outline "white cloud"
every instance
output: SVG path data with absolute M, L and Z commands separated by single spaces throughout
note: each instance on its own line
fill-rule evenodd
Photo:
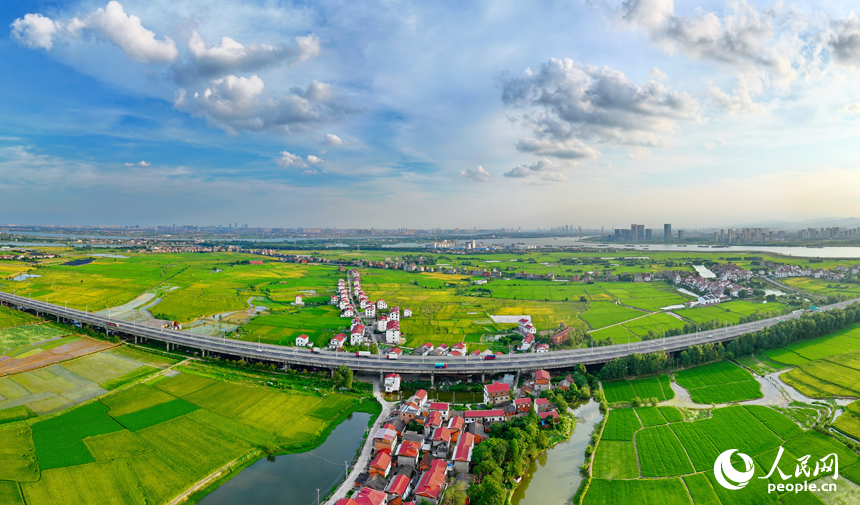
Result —
M 295 38 L 295 44 L 276 46 L 264 44 L 258 45 L 244 45 L 229 37 L 222 37 L 220 44 L 214 46 L 207 43 L 198 32 L 194 31 L 188 43 L 190 57 L 187 63 L 174 66 L 172 70 L 174 76 L 178 81 L 186 83 L 201 77 L 220 77 L 231 74 L 256 71 L 286 62 L 294 65 L 320 55 L 320 39 L 313 34 Z
M 129 163 L 128 162 L 124 163 L 125 166 L 132 167 L 136 165 L 133 163 Z
M 38 14 L 27 14 L 22 18 L 18 18 L 10 25 L 12 29 L 11 34 L 12 38 L 21 44 L 34 49 L 41 48 L 49 50 L 53 47 L 53 37 L 57 30 L 55 23 L 50 19 L 43 16 Z
M 322 163 L 326 161 L 326 160 L 320 158 L 314 155 L 308 155 L 306 159 L 308 163 L 312 164 L 313 165 Z
M 278 165 L 284 168 L 290 168 L 294 167 L 303 168 L 307 168 L 307 164 L 302 160 L 301 156 L 295 155 L 290 153 L 286 151 L 281 151 L 281 158 L 276 160 Z
M 285 97 L 273 98 L 264 96 L 265 83 L 258 76 L 242 77 L 232 75 L 213 80 L 207 88 L 189 95 L 185 89 L 179 89 L 174 106 L 195 116 L 205 118 L 209 124 L 219 127 L 232 134 L 242 130 L 251 131 L 273 130 L 291 134 L 294 129 L 305 130 L 315 126 L 335 121 L 345 114 L 356 112 L 346 101 L 334 97 L 329 84 L 314 81 L 304 90 L 293 88 Z
M 472 169 L 468 169 L 460 172 L 460 175 L 474 182 L 489 182 L 491 179 L 491 174 L 487 171 L 481 166 L 477 166 L 476 168 Z
M 560 172 L 560 167 L 555 166 L 551 160 L 544 158 L 530 164 L 522 164 L 518 165 L 511 170 L 504 173 L 504 177 L 515 178 L 528 178 L 538 182 L 545 183 L 562 182 L 569 179 Z
M 844 105 L 840 108 L 840 112 L 850 114 L 860 114 L 860 103 L 856 102 L 852 102 L 854 103 L 849 103 Z
M 335 135 L 331 134 L 326 134 L 323 143 L 329 146 L 335 147 L 338 146 L 342 146 L 346 143 L 342 139 Z
M 146 167 L 151 166 L 151 163 L 144 161 L 139 161 L 137 165 L 142 167 Z
M 740 76 L 737 84 L 732 93 L 727 93 L 715 86 L 709 87 L 709 94 L 715 105 L 719 108 L 733 115 L 740 113 L 762 114 L 766 113 L 766 108 L 762 105 L 756 102 L 753 97 L 760 95 L 763 91 L 761 81 L 757 79 Z
M 100 41 L 106 41 L 122 49 L 128 57 L 145 64 L 166 63 L 176 59 L 178 52 L 173 41 L 167 37 L 162 40 L 156 40 L 154 32 L 143 27 L 138 16 L 125 14 L 123 7 L 119 2 L 112 1 L 103 9 L 99 8 L 80 19 L 76 17 L 64 23 L 51 20 L 39 14 L 26 14 L 23 19 L 16 19 L 12 24 L 12 36 L 16 41 L 32 48 L 42 48 L 49 50 L 53 47 L 54 37 L 73 38 L 80 38 L 84 36 L 91 36 Z
M 659 81 L 664 82 L 668 80 L 668 75 L 663 72 L 657 67 L 653 67 L 649 72 L 649 77 L 655 80 Z
M 594 158 L 600 154 L 583 141 L 622 145 L 661 146 L 666 144 L 662 134 L 674 131 L 679 121 L 696 122 L 700 120 L 698 101 L 687 93 L 674 91 L 655 81 L 638 84 L 631 82 L 622 72 L 606 67 L 599 68 L 578 63 L 568 59 L 551 59 L 536 72 L 528 69 L 520 76 L 504 78 L 502 98 L 505 105 L 528 110 L 511 118 L 533 131 L 535 138 L 520 139 L 516 147 L 521 151 L 567 159 Z

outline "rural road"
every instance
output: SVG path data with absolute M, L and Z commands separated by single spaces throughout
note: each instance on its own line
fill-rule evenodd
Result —
M 373 394 L 382 406 L 382 411 L 370 429 L 361 452 L 357 460 L 346 479 L 344 481 L 327 501 L 325 505 L 332 505 L 342 498 L 345 498 L 348 491 L 353 488 L 354 483 L 360 473 L 368 466 L 373 446 L 373 437 L 377 430 L 382 427 L 385 422 L 387 422 L 391 413 L 391 403 L 387 402 L 382 396 L 380 389 L 380 381 L 373 381 Z

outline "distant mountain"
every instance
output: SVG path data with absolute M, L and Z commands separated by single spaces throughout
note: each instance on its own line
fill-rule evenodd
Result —
M 732 225 L 731 228 L 774 228 L 779 229 L 794 230 L 810 228 L 821 228 L 834 227 L 851 228 L 860 227 L 860 218 L 828 217 L 796 221 L 770 220 Z

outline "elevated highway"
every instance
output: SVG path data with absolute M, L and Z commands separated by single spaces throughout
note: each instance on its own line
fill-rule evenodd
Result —
M 11 306 L 66 320 L 73 320 L 120 334 L 138 341 L 142 340 L 163 342 L 168 350 L 179 346 L 199 350 L 205 355 L 212 353 L 239 357 L 251 361 L 265 361 L 288 365 L 296 365 L 334 369 L 343 364 L 355 371 L 370 373 L 431 374 L 490 374 L 502 372 L 532 371 L 542 369 L 568 368 L 578 363 L 597 364 L 634 353 L 647 353 L 662 350 L 669 352 L 683 350 L 692 345 L 728 341 L 746 333 L 763 329 L 784 320 L 801 317 L 800 312 L 730 327 L 653 340 L 583 349 L 567 350 L 544 353 L 529 353 L 500 356 L 492 361 L 475 356 L 456 357 L 452 356 L 438 357 L 403 356 L 395 360 L 387 360 L 384 356 L 358 357 L 351 353 L 326 351 L 314 353 L 308 349 L 288 347 L 197 335 L 175 330 L 157 329 L 134 323 L 113 320 L 104 315 L 86 312 L 0 291 L 0 301 Z M 856 299 L 822 307 L 820 309 L 843 308 L 860 299 Z M 447 368 L 436 368 L 435 363 L 444 363 Z

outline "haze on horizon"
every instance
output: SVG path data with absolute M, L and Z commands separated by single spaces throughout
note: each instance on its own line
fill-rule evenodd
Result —
M 675 4 L 670 0 L 510 2 L 244 2 L 171 0 L 63 1 L 4 1 L 0 18 L 9 35 L 0 39 L 0 221 L 39 224 L 188 224 L 251 223 L 256 226 L 370 228 L 609 226 L 632 222 L 707 227 L 740 223 L 855 215 L 860 182 L 856 152 L 860 114 L 860 21 L 847 1 L 828 2 L 825 8 L 810 2 L 708 1 Z

